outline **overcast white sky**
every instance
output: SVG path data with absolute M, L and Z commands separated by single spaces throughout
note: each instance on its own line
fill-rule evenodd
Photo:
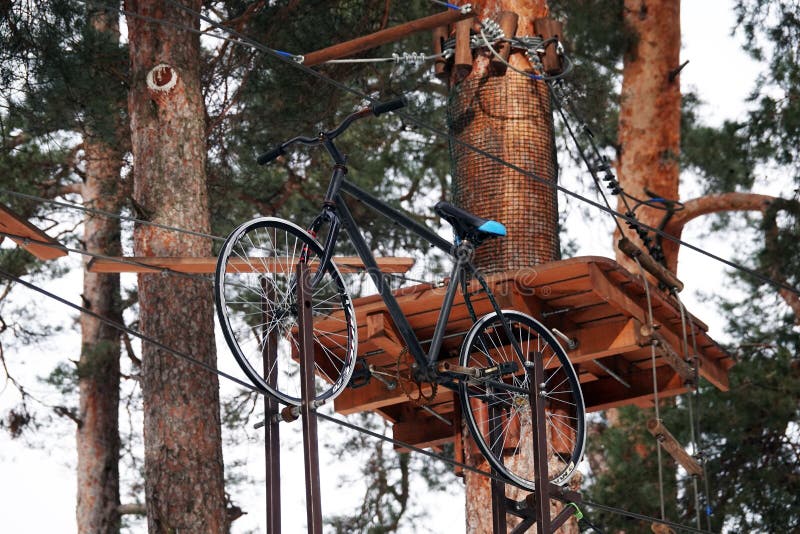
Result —
M 10 440 L 5 432 L 0 432 L 0 524 L 4 533 L 75 533 L 75 459 L 73 430 L 65 423 L 58 423 L 54 439 L 48 439 L 43 446 L 29 448 L 24 440 Z M 757 73 L 757 66 L 740 51 L 738 40 L 729 36 L 734 20 L 730 0 L 706 0 L 682 2 L 682 60 L 691 60 L 680 76 L 683 88 L 694 88 L 705 102 L 704 118 L 712 124 L 739 115 L 743 109 L 743 102 Z M 689 310 L 711 326 L 713 335 L 720 337 L 722 324 L 705 298 L 697 295 L 698 289 L 714 292 L 724 271 L 722 266 L 695 253 L 683 251 L 679 275 L 688 285 L 683 295 Z M 48 396 L 45 388 L 35 383 L 34 376 L 48 372 L 56 362 L 66 358 L 76 358 L 79 353 L 79 335 L 72 331 L 37 347 L 26 348 L 18 354 L 5 353 L 14 373 L 24 380 L 32 392 Z M 305 523 L 305 511 L 303 507 L 302 464 L 297 460 L 287 463 L 284 473 L 284 532 L 301 532 Z M 348 508 L 358 505 L 358 494 L 335 490 L 336 473 L 341 471 L 343 462 L 329 457 L 323 459 L 323 502 L 328 514 L 338 505 Z M 439 498 L 430 525 L 433 532 L 462 532 L 463 514 L 461 496 Z M 610 232 L 594 222 L 572 233 L 579 237 L 580 254 L 612 256 Z M 251 529 L 257 532 L 264 532 L 263 485 L 255 483 L 247 501 L 241 503 L 250 514 L 234 524 L 236 533 Z M 717 239 L 701 237 L 702 224 L 687 227 L 684 239 L 704 246 L 725 257 L 731 257 L 730 245 Z M 80 276 L 77 270 L 63 281 L 47 284 L 49 290 L 79 303 Z M 252 470 L 260 475 L 263 469 L 263 448 L 259 442 L 248 444 L 243 454 L 252 457 Z M 19 400 L 11 385 L 0 391 L 0 412 L 4 413 Z M 72 328 L 68 310 L 55 302 L 43 305 L 57 316 L 65 317 L 65 328 Z M 222 368 L 237 372 L 225 348 L 220 347 L 219 357 Z M 298 449 L 296 435 L 283 449 Z M 769 184 L 761 184 L 763 192 L 778 194 Z M 21 298 L 24 290 L 16 289 L 16 297 Z M 684 198 L 691 196 L 690 191 L 682 194 Z

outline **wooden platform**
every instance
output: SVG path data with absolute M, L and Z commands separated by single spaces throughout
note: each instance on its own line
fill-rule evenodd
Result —
M 7 235 L 16 243 L 41 260 L 49 260 L 68 255 L 65 247 L 55 240 L 5 206 L 0 205 L 0 231 Z
M 692 371 L 682 358 L 683 348 L 680 308 L 675 301 L 655 288 L 651 288 L 656 331 L 649 330 L 645 289 L 640 279 L 610 259 L 599 257 L 579 257 L 524 270 L 494 275 L 488 280 L 502 308 L 512 308 L 531 314 L 550 328 L 555 328 L 578 341 L 578 347 L 568 353 L 579 374 L 588 412 L 629 404 L 653 405 L 653 384 L 650 343 L 655 336 L 661 343 L 656 361 L 656 375 L 661 398 L 686 392 L 685 382 L 692 379 Z M 416 391 L 409 382 L 392 390 L 374 378 L 366 387 L 345 390 L 335 401 L 335 410 L 345 414 L 366 410 L 375 410 L 394 423 L 395 438 L 420 446 L 429 446 L 453 440 L 454 428 L 410 401 L 403 389 Z M 375 295 L 354 300 L 359 333 L 359 355 L 391 377 L 406 365 L 407 356 L 380 297 Z M 419 285 L 397 290 L 398 301 L 421 341 L 430 340 L 440 308 L 445 288 Z M 690 315 L 687 319 L 694 325 L 700 360 L 700 375 L 723 391 L 728 389 L 728 370 L 734 362 L 707 334 L 707 325 Z M 472 324 L 462 298 L 458 296 L 452 312 L 441 357 L 455 362 L 463 337 Z M 441 389 L 428 407 L 447 420 L 454 420 L 453 393 Z M 478 316 L 490 312 L 491 306 L 484 293 L 472 298 Z

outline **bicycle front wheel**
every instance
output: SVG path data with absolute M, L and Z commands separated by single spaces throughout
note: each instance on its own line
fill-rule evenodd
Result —
M 215 296 L 219 321 L 227 344 L 241 368 L 254 385 L 285 404 L 297 405 L 301 404 L 299 361 L 299 340 L 296 266 L 302 261 L 308 263 L 310 278 L 315 284 L 312 290 L 312 304 L 316 401 L 331 400 L 348 384 L 356 362 L 357 344 L 353 306 L 339 271 L 333 263 L 321 266 L 322 247 L 309 233 L 289 221 L 267 217 L 252 220 L 238 227 L 226 240 L 219 255 L 215 276 Z
M 460 365 L 481 370 L 486 376 L 461 380 L 459 388 L 460 400 L 468 428 L 480 451 L 495 470 L 512 483 L 527 490 L 534 491 L 533 433 L 528 375 L 525 370 L 525 361 L 530 357 L 542 360 L 545 377 L 542 397 L 545 402 L 545 422 L 548 444 L 550 481 L 559 485 L 565 484 L 574 473 L 583 454 L 585 439 L 585 408 L 578 378 L 564 350 L 544 326 L 528 315 L 514 311 L 503 311 L 501 316 L 495 312 L 488 314 L 475 323 L 466 336 L 460 352 Z M 517 344 L 512 343 L 509 332 Z

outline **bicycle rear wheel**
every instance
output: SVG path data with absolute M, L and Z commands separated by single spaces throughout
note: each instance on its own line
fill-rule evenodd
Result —
M 317 281 L 312 290 L 312 307 L 315 362 L 315 401 L 325 401 L 334 398 L 349 382 L 356 360 L 356 328 L 352 303 L 341 276 L 332 261 L 320 273 L 323 251 L 318 242 L 302 228 L 286 220 L 265 217 L 252 220 L 238 227 L 226 240 L 219 255 L 215 276 L 215 296 L 219 321 L 227 344 L 241 368 L 254 385 L 285 404 L 297 405 L 301 403 L 299 363 L 299 343 L 296 265 L 302 261 L 308 262 L 311 281 Z
M 549 478 L 552 483 L 564 485 L 574 473 L 583 454 L 585 439 L 585 414 L 583 399 L 578 378 L 564 350 L 544 326 L 528 315 L 514 311 L 503 311 L 502 314 L 522 354 L 515 350 L 500 316 L 494 311 L 475 323 L 466 336 L 460 352 L 460 366 L 483 369 L 489 376 L 461 380 L 459 388 L 460 400 L 468 428 L 479 449 L 494 470 L 514 484 L 528 490 L 534 490 L 533 435 L 529 389 L 529 380 L 524 364 L 529 355 L 542 361 L 545 374 L 543 396 L 545 402 L 548 451 L 556 457 L 557 461 L 550 460 Z

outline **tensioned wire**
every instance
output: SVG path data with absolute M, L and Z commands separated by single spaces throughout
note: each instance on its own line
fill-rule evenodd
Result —
M 138 338 L 144 342 L 152 344 L 168 353 L 180 358 L 209 372 L 235 383 L 254 393 L 265 395 L 266 393 L 252 385 L 212 366 L 184 352 L 174 349 L 163 343 L 138 331 L 94 312 L 82 306 L 75 304 L 36 285 L 0 269 L 0 275 L 13 282 L 18 283 L 28 288 L 75 310 L 93 317 L 114 328 Z M 488 478 L 505 483 L 509 482 L 493 472 L 488 472 L 458 461 L 375 432 L 341 419 L 317 412 L 319 418 L 387 442 L 399 447 L 407 449 L 444 462 L 454 467 L 458 467 Z M 684 525 L 651 517 L 611 506 L 584 501 L 584 505 L 628 517 L 662 524 L 685 531 L 706 534 L 710 532 Z
M 514 169 L 536 180 L 549 184 L 552 183 L 531 173 L 523 171 L 497 157 L 487 153 L 468 144 L 453 138 L 447 133 L 443 133 L 437 129 L 422 122 L 401 112 L 400 115 L 421 127 L 426 128 L 437 134 L 446 136 L 453 142 L 459 142 L 467 148 L 476 151 L 482 155 Z M 125 331 L 133 335 L 140 337 L 144 340 L 159 345 L 159 347 L 180 356 L 217 374 L 256 391 L 261 392 L 239 380 L 199 361 L 194 359 L 190 356 L 173 351 L 167 347 L 154 340 L 147 338 L 136 332 L 121 325 L 113 325 L 111 326 L 120 327 Z M 576 193 L 554 184 L 557 189 L 566 194 L 573 196 L 598 208 L 602 211 L 607 211 L 614 216 L 617 223 L 619 226 L 618 217 L 628 221 L 629 218 L 610 209 L 610 206 L 606 208 Z M 117 215 L 121 219 L 133 220 L 140 223 L 148 224 L 171 230 L 197 235 L 208 238 L 222 240 L 223 238 L 195 232 L 141 220 Z M 677 240 L 680 244 L 683 244 L 699 252 L 707 255 L 730 266 L 758 276 L 759 273 L 752 272 L 748 269 L 723 259 L 710 254 L 703 250 L 681 241 Z M 175 27 L 179 29 L 196 31 L 185 26 L 160 19 L 157 19 L 127 12 L 124 13 L 127 15 L 133 15 L 150 21 Z M 143 265 L 148 267 L 152 266 L 133 261 L 127 261 L 100 255 L 96 255 L 75 249 L 67 249 L 71 251 L 103 258 L 111 259 L 135 265 Z M 193 278 L 201 278 L 206 280 L 208 278 L 186 273 L 180 273 L 166 268 L 161 270 Z M 351 89 L 343 84 L 339 84 L 324 76 L 318 76 L 327 81 L 331 82 L 352 93 L 357 94 L 359 93 Z M 796 293 L 797 290 L 764 277 L 762 280 L 774 285 L 778 285 Z M 279 59 L 283 59 L 287 57 L 292 58 L 297 57 L 275 50 L 271 50 Z M 237 44 L 246 44 L 248 43 L 215 35 L 213 36 Z M 664 237 L 671 238 L 671 236 L 661 233 L 657 229 L 638 223 L 642 226 L 658 233 Z M 34 285 L 30 285 L 20 279 L 16 279 L 22 284 L 35 289 Z M 89 212 L 100 212 L 91 208 L 79 208 Z M 226 31 L 234 32 L 219 24 L 217 28 Z M 420 449 L 419 451 L 433 456 L 438 457 L 434 454 Z M 103 319 L 87 310 L 82 310 L 84 311 L 102 320 Z M 75 305 L 62 300 L 62 302 L 71 306 L 75 307 Z M 193 12 L 184 6 L 176 5 L 188 11 Z M 365 98 L 372 100 L 368 95 L 359 95 Z M 680 528 L 687 528 L 676 524 L 673 525 Z M 477 473 L 487 474 L 484 472 L 476 470 Z M 173 4 L 177 3 L 171 0 L 166 0 Z M 196 33 L 206 34 L 202 30 Z M 310 72 L 316 73 L 317 72 L 307 68 Z M 10 277 L 7 273 L 0 272 L 0 273 Z M 332 418 L 324 417 L 333 421 L 337 421 Z M 5 234 L 11 237 L 16 237 L 9 234 Z M 209 23 L 213 24 L 211 21 L 206 19 Z M 202 17 L 199 13 L 195 15 Z M 414 449 L 407 444 L 404 445 Z M 61 300 L 53 295 L 52 297 Z M 29 198 L 35 198 L 30 195 Z M 69 206 L 73 208 L 78 206 Z M 446 461 L 448 459 L 440 458 Z M 469 467 L 463 465 L 460 467 Z M 253 47 L 259 48 L 257 45 Z M 51 202 L 57 203 L 55 200 Z
M 800 289 L 791 286 L 786 283 L 775 280 L 753 269 L 724 258 L 667 233 L 660 229 L 648 225 L 554 182 L 546 179 L 462 140 L 456 138 L 446 131 L 432 125 L 406 112 L 394 111 L 407 121 L 478 154 L 532 179 L 547 185 L 568 196 L 572 197 L 614 217 L 617 224 L 619 219 L 653 233 L 755 278 L 774 287 L 787 290 L 800 296 Z M 238 39 L 225 38 L 177 23 L 169 22 L 169 26 L 179 28 L 185 31 L 215 37 L 261 51 L 297 68 L 310 75 L 343 91 L 373 103 L 378 102 L 376 98 L 368 95 L 357 89 L 335 80 L 316 70 L 298 63 L 299 56 L 268 47 L 249 37 L 173 0 L 165 1 L 202 20 L 211 26 L 234 36 Z M 150 22 L 160 24 L 168 22 L 162 20 L 104 4 L 94 0 L 80 0 L 86 3 L 96 5 L 104 9 Z

